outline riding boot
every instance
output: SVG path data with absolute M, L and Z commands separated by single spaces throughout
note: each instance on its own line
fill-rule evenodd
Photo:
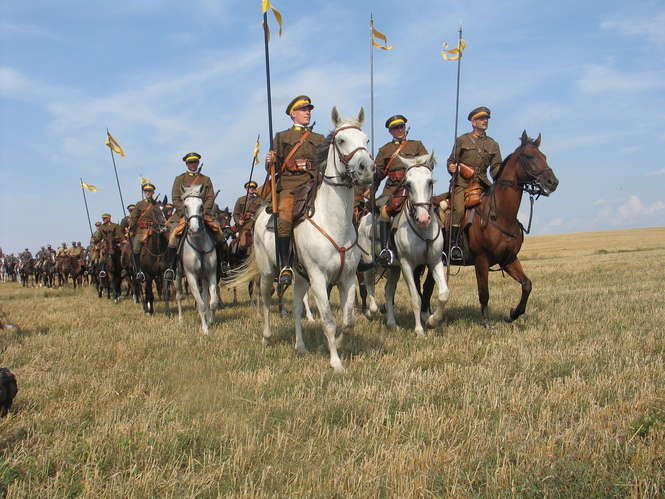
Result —
M 164 278 L 167 280 L 175 280 L 177 261 L 178 254 L 177 253 L 177 248 L 168 247 L 167 250 L 166 258 L 168 265 L 168 267 L 164 273 Z
M 100 278 L 106 277 L 107 273 L 106 272 L 106 265 L 105 261 L 102 260 L 99 265 L 100 270 L 99 275 Z
M 463 239 L 464 235 L 460 226 L 456 226 L 452 226 L 451 241 L 451 247 L 449 253 L 451 257 L 451 263 L 463 264 L 465 259 L 464 250 L 463 251 L 464 243 Z
M 134 253 L 132 254 L 134 269 L 136 273 L 135 275 L 137 280 L 137 281 L 141 282 L 145 281 L 145 275 L 142 271 L 140 265 L 140 254 L 138 253 Z
M 291 267 L 292 264 L 290 248 L 291 236 L 277 236 L 277 242 L 281 267 L 278 281 L 280 286 L 282 286 L 283 290 L 292 283 L 293 277 L 293 271 Z
M 385 266 L 389 266 L 393 264 L 394 260 L 394 256 L 393 252 L 389 247 L 389 241 L 391 226 L 391 221 L 378 221 L 379 228 L 379 232 L 380 242 L 382 249 L 379 254 L 377 260 L 380 265 Z

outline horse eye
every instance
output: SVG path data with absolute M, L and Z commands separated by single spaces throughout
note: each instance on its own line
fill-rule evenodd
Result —
M 339 137 L 338 142 L 339 144 L 343 144 L 344 143 L 344 139 L 340 138 Z

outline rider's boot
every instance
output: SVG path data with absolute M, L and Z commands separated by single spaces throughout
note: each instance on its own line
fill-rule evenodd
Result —
M 177 248 L 168 247 L 166 257 L 168 267 L 164 273 L 164 278 L 167 280 L 175 280 L 175 275 L 176 275 L 175 271 L 177 263 Z
M 277 242 L 281 266 L 278 282 L 282 289 L 282 291 L 292 283 L 293 277 L 293 271 L 291 267 L 291 255 L 290 248 L 291 236 L 277 236 Z
M 391 227 L 391 221 L 378 221 L 379 229 L 380 244 L 382 248 L 377 258 L 378 263 L 383 266 L 389 266 L 393 264 L 394 260 L 394 255 L 392 250 L 388 247 L 389 243 L 389 239 Z
M 462 264 L 464 261 L 464 252 L 463 248 L 464 242 L 462 239 L 464 236 L 460 226 L 454 225 L 452 226 L 451 241 L 451 247 L 449 252 L 451 259 L 451 263 L 457 263 Z
M 140 265 L 140 254 L 138 253 L 133 253 L 132 255 L 134 268 L 136 272 L 136 277 L 137 281 L 141 282 L 145 281 L 145 275 L 142 271 Z
M 106 265 L 104 261 L 101 261 L 99 267 L 100 268 L 99 277 L 102 278 L 106 277 L 107 273 L 106 272 Z

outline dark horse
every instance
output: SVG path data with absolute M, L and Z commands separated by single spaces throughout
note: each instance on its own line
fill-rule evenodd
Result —
M 107 298 L 111 299 L 111 291 L 113 291 L 114 300 L 118 302 L 120 294 L 121 271 L 120 256 L 120 248 L 114 243 L 110 237 L 105 237 L 101 244 L 99 262 L 98 285 L 98 295 L 101 299 L 105 288 L 107 294 Z
M 528 137 L 525 130 L 518 148 L 504 160 L 492 186 L 483 196 L 479 205 L 474 208 L 471 214 L 467 213 L 467 224 L 465 228 L 467 234 L 470 257 L 467 261 L 467 265 L 474 265 L 483 324 L 489 328 L 489 315 L 488 304 L 489 298 L 488 275 L 490 267 L 497 265 L 519 283 L 522 289 L 520 301 L 505 317 L 506 322 L 512 322 L 525 312 L 532 285 L 525 273 L 517 256 L 522 246 L 525 231 L 517 216 L 523 193 L 527 192 L 532 196 L 548 195 L 556 190 L 559 182 L 554 173 L 547 163 L 545 155 L 539 150 L 541 136 L 534 140 Z M 428 304 L 431 290 L 426 279 L 424 294 Z M 473 218 L 468 226 L 468 216 Z
M 167 254 L 168 240 L 165 229 L 166 221 L 162 211 L 162 204 L 158 202 L 152 212 L 152 220 L 148 229 L 147 236 L 141 249 L 140 258 L 141 269 L 145 276 L 142 297 L 143 309 L 145 313 L 154 314 L 154 303 L 153 280 L 161 297 L 165 301 L 167 314 L 170 312 L 169 307 L 172 287 L 169 280 L 163 278 L 163 274 L 168 267 Z

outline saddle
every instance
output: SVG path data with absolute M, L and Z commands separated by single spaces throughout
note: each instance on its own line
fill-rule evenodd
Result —
M 294 227 L 303 221 L 306 216 L 312 216 L 314 212 L 314 205 L 319 186 L 321 182 L 321 176 L 317 174 L 317 176 L 293 191 L 294 198 L 293 213 L 293 225 Z

